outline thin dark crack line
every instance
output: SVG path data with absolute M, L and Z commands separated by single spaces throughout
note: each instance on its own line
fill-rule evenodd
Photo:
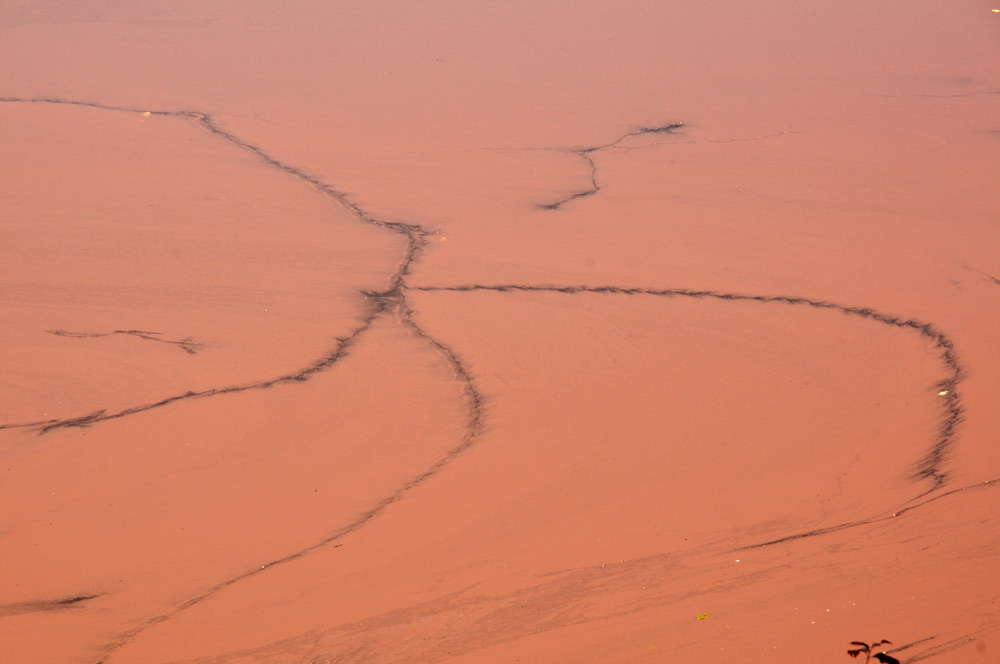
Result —
M 174 340 L 164 339 L 158 336 L 162 333 L 139 330 L 115 330 L 111 332 L 101 333 L 72 332 L 59 329 L 52 329 L 45 332 L 56 336 L 72 338 L 101 338 L 119 335 L 136 337 L 140 339 L 172 345 L 189 354 L 196 354 L 198 348 L 202 346 L 189 337 L 181 340 Z
M 933 486 L 918 498 L 942 487 L 948 478 L 942 467 L 952 445 L 964 412 L 957 388 L 964 374 L 951 339 L 931 324 L 910 318 L 904 318 L 869 308 L 848 306 L 822 300 L 784 295 L 761 295 L 723 292 L 710 290 L 629 288 L 612 286 L 566 286 L 509 284 L 491 285 L 467 284 L 454 286 L 431 286 L 413 287 L 413 290 L 466 292 L 471 291 L 522 292 L 556 292 L 564 294 L 594 293 L 718 299 L 725 301 L 754 301 L 764 303 L 778 303 L 837 311 L 847 315 L 858 317 L 894 327 L 911 330 L 932 342 L 949 374 L 935 385 L 944 405 L 943 414 L 939 422 L 937 438 L 931 448 L 916 465 L 913 474 L 914 479 L 931 481 Z
M 572 201 L 597 194 L 602 188 L 597 179 L 597 165 L 591 155 L 604 150 L 616 148 L 624 141 L 632 137 L 651 134 L 671 134 L 683 127 L 683 123 L 678 122 L 664 125 L 644 127 L 622 135 L 616 140 L 609 143 L 591 147 L 562 149 L 560 151 L 576 155 L 585 161 L 589 170 L 590 178 L 590 188 L 572 193 L 558 200 L 549 203 L 537 204 L 538 209 L 553 211 L 560 209 L 564 205 Z

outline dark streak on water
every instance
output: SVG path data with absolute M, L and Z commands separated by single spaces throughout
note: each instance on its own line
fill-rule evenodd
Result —
M 103 596 L 100 594 L 88 594 L 74 596 L 53 600 L 46 600 L 23 602 L 8 604 L 0 604 L 0 617 L 12 616 L 27 613 L 60 611 L 75 608 L 85 602 Z

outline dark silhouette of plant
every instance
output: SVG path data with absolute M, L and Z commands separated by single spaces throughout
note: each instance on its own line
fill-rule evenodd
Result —
M 857 641 L 851 642 L 851 646 L 855 646 L 847 651 L 847 654 L 854 658 L 858 658 L 863 652 L 866 656 L 866 664 L 873 658 L 882 664 L 901 664 L 899 660 L 883 652 L 872 652 L 877 648 L 879 648 L 884 645 L 891 645 L 891 642 L 884 639 L 871 644 Z

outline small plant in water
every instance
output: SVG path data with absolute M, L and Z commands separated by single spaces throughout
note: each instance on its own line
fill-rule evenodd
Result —
M 850 644 L 852 647 L 846 653 L 854 658 L 858 658 L 863 652 L 866 657 L 866 664 L 873 658 L 882 664 L 901 664 L 899 660 L 883 652 L 873 652 L 878 648 L 880 648 L 885 645 L 891 645 L 891 642 L 883 639 L 870 644 L 863 642 L 855 641 Z

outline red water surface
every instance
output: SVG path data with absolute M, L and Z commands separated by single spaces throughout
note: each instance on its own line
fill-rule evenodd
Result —
M 892 640 L 881 648 L 902 662 L 1000 662 L 1000 439 L 1000 233 L 996 173 L 1000 163 L 1000 13 L 986 2 L 838 3 L 747 2 L 527 3 L 124 2 L 104 0 L 0 3 L 0 229 L 0 661 L 17 663 L 684 662 L 845 661 L 849 641 Z

